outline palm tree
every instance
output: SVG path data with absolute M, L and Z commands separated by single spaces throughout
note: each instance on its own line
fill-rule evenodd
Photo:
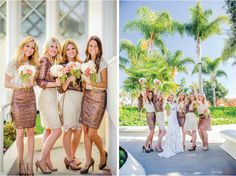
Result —
M 202 71 L 201 52 L 201 42 L 208 39 L 210 37 L 217 34 L 220 34 L 222 31 L 221 25 L 228 22 L 229 21 L 227 16 L 219 16 L 212 20 L 211 19 L 212 11 L 211 9 L 205 10 L 204 11 L 201 5 L 199 0 L 195 7 L 191 7 L 189 10 L 191 15 L 191 20 L 190 22 L 185 24 L 185 31 L 189 36 L 193 37 L 196 42 L 196 50 L 198 58 L 198 65 L 199 69 L 198 70 L 199 78 L 199 82 L 200 92 L 203 92 L 202 77 Z
M 175 32 L 179 32 L 179 33 L 183 34 L 184 30 L 184 26 L 177 22 L 172 19 L 170 14 L 166 11 L 160 12 L 156 12 L 151 10 L 147 7 L 140 7 L 137 11 L 137 15 L 136 19 L 133 20 L 128 22 L 125 26 L 125 31 L 132 31 L 136 30 L 143 34 L 146 40 L 142 42 L 152 48 L 154 44 L 159 48 L 160 48 L 163 54 L 167 53 L 167 49 L 162 38 L 163 35 L 172 34 Z
M 214 60 L 210 59 L 212 58 L 207 57 L 203 57 L 202 60 L 203 64 L 202 65 L 202 73 L 210 76 L 210 81 L 212 86 L 213 96 L 213 106 L 217 105 L 216 104 L 216 101 L 215 90 L 217 82 L 217 78 L 220 77 L 224 76 L 227 77 L 227 74 L 223 71 L 225 70 L 218 69 L 219 66 L 221 62 L 221 58 L 218 58 Z M 196 73 L 198 71 L 198 67 L 196 64 L 193 70 L 192 74 Z
M 236 56 L 236 10 L 235 12 L 236 6 L 236 1 L 230 0 L 225 0 L 227 13 L 230 19 L 231 23 L 230 30 L 228 34 L 228 38 L 226 39 L 224 48 L 221 56 L 224 62 L 230 58 L 234 57 L 235 60 Z M 236 61 L 234 61 L 232 65 L 236 65 Z
M 174 76 L 175 77 L 177 73 L 177 72 L 188 73 L 187 70 L 186 64 L 193 64 L 195 63 L 193 59 L 189 57 L 185 57 L 183 56 L 183 52 L 179 50 L 178 50 L 173 54 L 169 52 L 168 53 L 166 57 L 165 57 L 167 62 L 170 67 L 172 67 L 172 72 Z
M 121 67 L 119 68 L 125 69 L 125 68 L 129 62 L 130 63 L 133 64 L 135 62 L 139 59 L 141 55 L 146 55 L 147 53 L 147 51 L 142 50 L 140 46 L 141 45 L 141 41 L 139 41 L 137 45 L 134 45 L 131 41 L 126 39 L 127 40 L 122 40 L 120 43 L 120 52 L 124 52 L 123 51 L 127 53 L 127 56 L 128 58 L 122 56 L 121 55 L 119 59 L 120 63 L 119 66 Z

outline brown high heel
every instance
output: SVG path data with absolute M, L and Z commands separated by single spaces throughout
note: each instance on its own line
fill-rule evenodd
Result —
M 87 168 L 82 169 L 80 172 L 80 174 L 87 174 L 91 166 L 92 166 L 92 171 L 94 171 L 94 164 L 95 162 L 93 158 L 90 160 L 90 162 Z
M 35 163 L 36 166 L 36 170 L 37 172 L 39 167 L 41 171 L 43 174 L 50 174 L 53 172 L 51 170 L 47 170 L 46 164 L 45 165 L 46 168 L 44 168 L 42 164 L 38 159 Z
M 28 162 L 26 166 L 27 170 L 27 175 L 34 175 L 33 166 L 32 164 L 30 168 L 30 164 Z
M 100 171 L 101 170 L 105 168 L 107 164 L 108 153 L 105 151 L 105 161 L 102 165 L 100 162 L 99 167 Z
M 65 156 L 64 161 L 65 165 L 67 169 L 75 170 L 79 170 L 82 168 L 80 167 L 74 163 L 74 160 L 69 161 Z
M 24 162 L 20 162 L 19 165 L 19 175 L 25 175 L 28 173 L 26 171 Z
M 51 168 L 47 162 L 46 164 L 49 170 L 54 171 L 58 171 L 58 169 L 56 168 L 51 167 L 53 168 Z

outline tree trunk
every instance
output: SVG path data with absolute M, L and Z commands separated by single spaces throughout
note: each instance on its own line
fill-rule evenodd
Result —
M 203 93 L 203 89 L 202 76 L 202 68 L 201 53 L 201 49 L 200 38 L 198 38 L 197 40 L 196 53 L 197 51 L 198 61 L 198 73 L 199 83 L 199 87 L 200 93 Z
M 212 86 L 213 96 L 213 107 L 217 106 L 216 105 L 216 95 L 215 91 L 216 85 L 215 87 L 214 82 Z
M 141 93 L 140 96 L 138 98 L 138 106 L 139 114 L 139 118 L 141 118 L 141 114 L 143 107 L 143 97 Z

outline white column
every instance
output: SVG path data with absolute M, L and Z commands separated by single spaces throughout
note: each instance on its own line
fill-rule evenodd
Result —
M 92 35 L 96 35 L 101 38 L 102 36 L 102 5 L 102 1 L 100 0 L 96 0 L 98 1 L 89 1 L 88 4 L 88 36 L 90 37 Z
M 103 4 L 103 8 L 102 13 L 103 11 L 102 17 L 103 21 L 102 22 L 102 34 L 103 48 L 104 52 L 103 53 L 103 57 L 106 59 L 110 59 L 116 55 L 117 53 L 117 2 L 115 1 L 104 1 Z
M 112 174 L 116 175 L 118 170 L 117 166 L 118 150 L 118 145 L 117 141 L 118 133 L 118 95 L 118 87 L 117 83 L 118 73 L 118 64 L 117 57 L 112 57 L 117 55 L 117 1 L 103 1 L 102 8 L 102 31 L 103 53 L 103 57 L 108 60 L 108 78 L 107 101 L 107 112 L 108 110 L 107 126 L 106 147 L 108 151 L 109 155 L 108 162 L 109 160 L 108 167 L 112 169 Z
M 47 0 L 46 3 L 46 39 L 50 37 L 51 37 L 55 36 L 54 37 L 58 36 L 58 22 L 59 10 L 59 6 L 58 1 L 51 0 Z
M 6 7 L 6 22 L 7 20 L 6 27 L 6 33 L 7 51 L 7 61 L 9 61 L 12 59 L 14 52 L 16 49 L 20 39 L 19 36 L 20 36 L 21 22 L 21 18 L 20 20 L 21 14 L 20 16 L 21 2 L 19 1 L 5 1 L 7 2 Z

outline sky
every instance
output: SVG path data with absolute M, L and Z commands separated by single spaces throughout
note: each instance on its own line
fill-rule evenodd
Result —
M 122 0 L 120 2 L 119 15 L 120 13 L 119 22 L 119 36 L 120 40 L 125 39 L 129 39 L 132 43 L 137 44 L 138 40 L 144 38 L 141 34 L 135 31 L 129 32 L 124 32 L 124 27 L 127 21 L 135 19 L 137 10 L 141 6 L 146 6 L 155 11 L 163 11 L 167 10 L 171 15 L 173 19 L 182 22 L 186 22 L 190 21 L 191 17 L 189 12 L 189 8 L 196 5 L 196 0 L 175 1 L 171 0 L 167 1 L 132 1 Z M 196 61 L 197 57 L 196 52 L 196 44 L 193 38 L 185 35 L 182 38 L 179 34 L 175 34 L 171 36 L 167 36 L 163 37 L 167 47 L 171 52 L 175 52 L 176 50 L 180 50 L 184 52 L 184 56 L 192 57 Z M 228 35 L 224 34 L 222 35 L 215 35 L 206 40 L 202 42 L 202 56 L 207 56 L 214 59 L 220 56 L 224 45 L 224 41 Z M 233 59 L 231 59 L 226 62 L 221 64 L 219 68 L 224 70 L 227 74 L 228 78 L 223 77 L 218 79 L 220 83 L 224 85 L 228 89 L 228 93 L 227 98 L 236 98 L 236 66 L 232 66 Z M 201 3 L 204 9 L 212 9 L 213 13 L 212 18 L 221 15 L 226 15 L 225 2 L 224 0 L 213 1 L 213 0 L 204 1 L 202 0 Z M 193 82 L 198 82 L 197 74 L 192 76 L 191 75 L 192 70 L 193 66 L 188 65 L 189 74 L 182 74 L 178 73 L 175 80 L 178 84 L 180 82 L 181 78 L 185 77 L 187 85 Z M 123 82 L 126 78 L 125 73 L 120 69 L 120 88 L 122 88 Z M 224 31 L 228 30 L 227 26 L 223 26 Z M 203 75 L 203 79 L 209 79 L 209 77 Z M 123 56 L 124 56 L 124 53 L 119 53 Z

